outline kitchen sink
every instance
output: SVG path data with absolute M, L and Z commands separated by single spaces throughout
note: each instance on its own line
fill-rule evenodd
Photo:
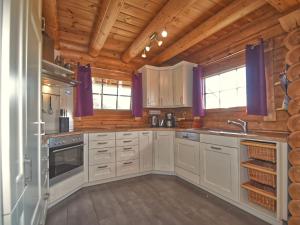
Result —
M 246 133 L 237 131 L 233 131 L 221 130 L 208 130 L 208 132 L 216 134 L 220 134 L 231 135 L 235 135 L 250 136 L 255 136 L 255 134 L 250 133 Z

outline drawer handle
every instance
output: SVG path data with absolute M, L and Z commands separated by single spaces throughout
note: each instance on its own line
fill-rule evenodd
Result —
M 107 144 L 107 142 L 99 142 L 96 144 L 102 145 Z
M 107 150 L 98 150 L 97 152 L 100 153 L 104 153 L 109 151 Z
M 222 150 L 222 148 L 221 147 L 217 147 L 211 146 L 211 149 L 216 150 Z
M 131 150 L 132 148 L 133 147 L 129 147 L 127 148 L 123 148 L 123 150 Z
M 134 162 L 125 162 L 122 164 L 127 165 L 132 164 Z
M 128 141 L 123 141 L 123 143 L 129 143 L 133 141 L 131 140 L 126 140 Z
M 148 133 L 150 132 L 144 132 L 141 134 L 146 135 L 150 134 Z
M 100 134 L 96 136 L 100 137 L 105 137 L 109 135 L 106 134 Z
M 106 165 L 104 166 L 98 166 L 98 169 L 103 169 L 109 167 Z
M 123 136 L 127 136 L 131 135 L 131 133 L 124 133 Z

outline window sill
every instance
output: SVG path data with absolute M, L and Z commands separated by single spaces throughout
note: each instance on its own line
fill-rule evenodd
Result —
M 205 111 L 208 113 L 214 113 L 229 112 L 246 112 L 246 107 L 233 107 L 231 108 L 224 108 L 208 109 Z

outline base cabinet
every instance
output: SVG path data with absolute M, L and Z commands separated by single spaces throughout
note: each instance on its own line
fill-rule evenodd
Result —
M 154 169 L 158 171 L 169 172 L 174 172 L 174 132 L 170 131 L 158 131 L 154 132 L 154 152 L 155 158 Z
M 151 131 L 141 131 L 143 132 L 139 132 L 139 143 L 140 161 L 140 172 L 148 172 L 153 170 L 153 132 Z
M 231 148 L 217 145 L 201 143 L 201 157 L 201 182 L 203 186 L 221 195 L 229 198 L 237 201 L 238 195 L 238 159 L 237 148 Z

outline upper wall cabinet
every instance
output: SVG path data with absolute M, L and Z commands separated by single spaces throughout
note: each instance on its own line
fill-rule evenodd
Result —
M 147 65 L 143 67 L 139 70 L 142 74 L 143 78 L 143 101 L 144 107 L 151 108 L 161 108 L 184 107 L 192 107 L 192 91 L 193 69 L 194 64 L 187 62 L 183 61 L 173 66 L 167 67 L 156 67 Z

